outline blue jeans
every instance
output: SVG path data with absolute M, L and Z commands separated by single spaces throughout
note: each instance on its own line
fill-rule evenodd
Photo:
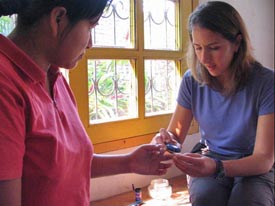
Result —
M 207 177 L 197 178 L 189 177 L 188 185 L 189 189 L 190 199 L 192 206 L 274 206 L 274 166 L 268 173 L 261 175 L 242 177 L 227 177 L 218 180 L 213 177 Z M 224 158 L 211 152 L 205 155 L 223 159 L 230 159 L 232 158 Z M 234 157 L 231 159 L 237 159 Z

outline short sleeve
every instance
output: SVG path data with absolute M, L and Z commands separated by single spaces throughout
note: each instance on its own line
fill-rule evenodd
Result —
M 0 180 L 18 178 L 22 176 L 23 160 L 24 153 L 25 147 L 24 141 L 25 137 L 25 120 L 24 107 L 22 99 L 19 94 L 18 89 L 6 78 L 0 72 L 0 136 Z
M 265 74 L 264 75 L 265 78 L 263 78 L 264 82 L 263 82 L 260 94 L 259 103 L 259 115 L 263 115 L 267 114 L 274 113 L 274 71 L 272 70 L 266 70 Z

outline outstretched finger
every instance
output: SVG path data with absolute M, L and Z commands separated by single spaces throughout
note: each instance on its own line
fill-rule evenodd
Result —
M 143 144 L 145 145 L 141 145 L 137 150 L 144 150 L 148 155 L 152 155 L 154 159 L 155 158 L 156 158 L 161 155 L 165 152 L 165 148 L 164 145 L 158 144 L 157 145 L 151 144 Z
M 201 154 L 195 153 L 184 153 L 185 157 L 186 156 L 197 158 L 195 157 L 200 158 L 203 156 Z
M 199 160 L 198 156 L 195 156 L 195 157 L 184 154 L 175 154 L 173 158 L 174 162 L 181 165 L 198 165 L 198 160 Z

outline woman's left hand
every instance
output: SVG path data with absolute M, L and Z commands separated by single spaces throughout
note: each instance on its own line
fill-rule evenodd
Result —
M 171 167 L 172 163 L 164 162 L 172 158 L 172 156 L 165 153 L 165 149 L 164 145 L 160 145 L 144 144 L 146 145 L 142 145 L 132 152 L 130 155 L 131 160 L 130 161 L 130 167 L 132 172 L 145 175 L 161 175 L 166 174 L 167 170 Z
M 215 161 L 211 158 L 195 153 L 185 153 L 183 154 L 174 154 L 173 160 L 175 164 L 175 166 L 183 172 L 193 177 L 203 177 L 210 176 L 214 174 L 216 170 L 216 165 Z

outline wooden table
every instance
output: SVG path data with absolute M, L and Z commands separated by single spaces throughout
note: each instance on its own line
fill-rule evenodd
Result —
M 177 205 L 184 206 L 191 206 L 190 202 L 189 201 L 189 196 L 187 188 L 186 175 L 181 175 L 183 176 L 180 176 L 169 179 L 169 182 L 172 187 L 172 196 L 166 201 L 161 201 L 153 200 L 149 195 L 147 187 L 142 188 L 142 199 L 144 203 L 142 206 L 179 206 Z M 128 206 L 135 202 L 135 193 L 133 191 L 121 194 L 105 199 L 91 202 L 90 206 Z

